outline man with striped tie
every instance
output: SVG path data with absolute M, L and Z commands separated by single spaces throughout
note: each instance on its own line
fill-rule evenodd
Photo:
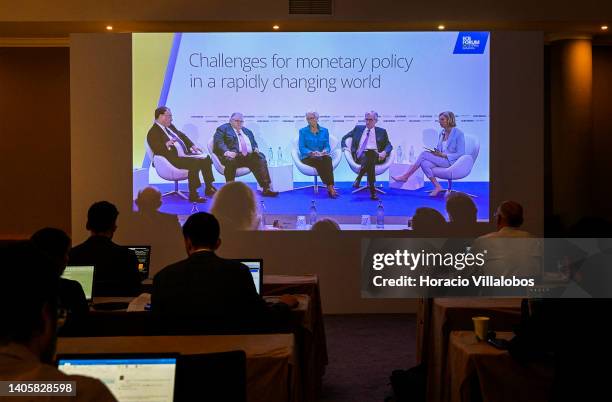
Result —
M 367 174 L 368 185 L 370 190 L 370 198 L 377 201 L 378 199 L 375 189 L 375 183 L 376 177 L 375 168 L 377 163 L 383 163 L 390 153 L 393 148 L 389 140 L 386 130 L 376 126 L 378 119 L 378 113 L 374 111 L 370 111 L 365 114 L 365 119 L 366 125 L 357 125 L 348 133 L 342 138 L 341 145 L 343 149 L 347 149 L 346 140 L 352 138 L 351 151 L 354 160 L 362 166 L 352 187 L 358 188 L 364 174 Z
M 155 111 L 155 121 L 148 133 L 147 138 L 148 143 L 154 155 L 159 155 L 165 157 L 175 168 L 188 170 L 189 202 L 205 202 L 206 198 L 200 197 L 197 190 L 201 185 L 199 174 L 201 171 L 205 182 L 205 195 L 212 196 L 217 191 L 213 185 L 214 177 L 212 171 L 212 161 L 209 155 L 204 157 L 202 149 L 196 145 L 183 133 L 176 128 L 172 123 L 172 117 L 171 110 L 165 106 L 160 106 Z

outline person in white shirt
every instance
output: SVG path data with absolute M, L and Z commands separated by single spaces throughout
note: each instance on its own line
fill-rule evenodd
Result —
M 474 241 L 472 247 L 475 253 L 482 252 L 486 254 L 483 273 L 499 277 L 539 278 L 541 274 L 543 253 L 541 241 L 532 237 L 530 233 L 519 229 L 523 222 L 523 207 L 515 201 L 504 201 L 498 207 L 494 215 L 497 231 L 481 236 Z M 526 289 L 519 288 L 513 289 L 500 288 L 496 289 L 489 289 L 487 295 L 513 296 L 515 291 L 523 295 Z
M 348 133 L 342 138 L 341 145 L 343 149 L 347 149 L 346 140 L 352 138 L 351 151 L 354 160 L 362 166 L 353 185 L 354 188 L 358 188 L 363 175 L 367 174 L 368 185 L 370 190 L 370 198 L 374 200 L 378 200 L 375 188 L 376 175 L 375 170 L 376 164 L 382 163 L 387 159 L 393 148 L 389 140 L 388 135 L 386 130 L 376 126 L 379 117 L 378 113 L 374 111 L 370 111 L 365 114 L 365 125 L 357 125 Z
M 504 201 L 498 206 L 494 215 L 497 231 L 481 236 L 480 239 L 498 237 L 515 237 L 524 238 L 531 237 L 531 233 L 519 229 L 523 222 L 523 209 L 521 205 L 514 201 Z

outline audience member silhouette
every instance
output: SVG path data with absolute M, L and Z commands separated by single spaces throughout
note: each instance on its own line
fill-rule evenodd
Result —
M 69 399 L 76 401 L 86 401 L 115 402 L 116 400 L 103 383 L 96 379 L 82 376 L 69 376 L 61 372 L 52 365 L 55 352 L 58 317 L 59 274 L 62 264 L 47 257 L 35 246 L 28 241 L 0 247 L 0 259 L 2 263 L 2 279 L 0 283 L 0 314 L 4 324 L 0 326 L 0 381 L 76 381 L 77 394 Z
M 447 197 L 446 204 L 446 209 L 449 219 L 449 227 L 454 234 L 465 235 L 472 234 L 477 222 L 477 208 L 471 197 L 463 193 L 457 192 L 453 192 Z
M 162 205 L 162 194 L 154 187 L 147 187 L 139 191 L 135 203 L 138 210 L 129 215 L 128 223 L 122 226 L 122 231 L 118 237 L 122 243 L 132 245 L 151 245 L 150 277 L 164 267 L 184 256 L 184 250 L 180 224 L 176 215 L 160 212 L 159 209 Z
M 53 261 L 58 269 L 56 275 L 61 276 L 65 270 L 71 246 L 71 239 L 64 231 L 54 228 L 44 228 L 33 234 L 31 238 L 32 243 L 44 254 Z M 66 311 L 66 321 L 63 329 L 78 326 L 87 314 L 89 309 L 84 292 L 79 282 L 63 278 L 59 279 L 59 308 Z
M 483 269 L 486 274 L 499 278 L 504 277 L 510 277 L 533 278 L 538 284 L 542 276 L 543 266 L 544 249 L 542 240 L 534 238 L 527 232 L 519 229 L 523 222 L 523 207 L 515 201 L 504 201 L 498 206 L 494 215 L 497 230 L 479 237 L 473 242 L 472 251 L 476 253 L 485 253 L 485 264 Z M 521 287 L 491 287 L 486 289 L 481 288 L 483 295 L 495 296 L 512 296 L 517 295 L 524 296 L 528 289 Z
M 112 239 L 117 227 L 116 222 L 119 212 L 114 205 L 106 201 L 95 202 L 89 209 L 86 227 L 92 234 L 85 242 L 73 248 L 69 254 L 69 265 L 95 265 L 95 271 L 93 291 L 95 296 L 135 296 L 140 293 L 141 285 L 141 279 L 138 269 L 138 262 L 135 254 L 132 250 L 115 244 Z
M 446 230 L 446 222 L 442 214 L 438 211 L 432 208 L 426 207 L 421 207 L 416 209 L 411 221 L 411 225 L 413 233 L 418 236 L 425 236 L 442 237 Z
M 532 235 L 528 232 L 519 229 L 524 220 L 523 213 L 523 207 L 518 203 L 514 201 L 504 201 L 498 206 L 494 215 L 496 231 L 485 235 L 480 238 L 506 237 L 504 238 L 511 237 L 526 238 Z
M 338 223 L 334 220 L 330 218 L 324 218 L 319 220 L 311 227 L 312 232 L 313 231 L 322 232 L 333 232 L 340 231 L 341 229 Z
M 254 192 L 243 182 L 234 181 L 226 184 L 215 194 L 210 212 L 217 218 L 221 228 L 221 233 L 225 238 L 234 231 L 256 230 L 259 223 L 257 215 L 257 207 Z
M 249 268 L 239 262 L 218 257 L 215 252 L 221 244 L 219 223 L 213 215 L 201 212 L 192 215 L 188 218 L 183 227 L 184 242 L 188 257 L 161 270 L 154 278 L 151 308 L 158 320 L 161 329 L 171 333 L 189 333 L 219 329 L 224 330 L 243 330 L 264 327 L 270 324 L 273 315 L 263 299 L 257 292 Z M 287 314 L 287 305 L 295 305 L 298 301 L 291 296 L 283 296 L 280 301 Z

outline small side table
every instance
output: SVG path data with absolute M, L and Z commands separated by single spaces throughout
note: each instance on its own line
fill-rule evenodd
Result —
M 408 180 L 404 182 L 400 182 L 393 180 L 393 176 L 400 176 L 405 173 L 411 168 L 412 164 L 406 163 L 391 163 L 389 170 L 389 186 L 393 188 L 405 190 L 416 190 L 422 188 L 424 185 L 424 175 L 422 170 L 418 169 Z
M 271 186 L 274 191 L 283 192 L 290 191 L 294 189 L 293 182 L 293 164 L 286 164 L 284 165 L 276 165 L 272 166 L 268 165 L 268 168 L 271 180 Z M 258 183 L 257 189 L 262 190 Z
M 141 190 L 149 185 L 149 168 L 134 168 L 133 171 L 133 200 L 137 197 L 140 190 Z

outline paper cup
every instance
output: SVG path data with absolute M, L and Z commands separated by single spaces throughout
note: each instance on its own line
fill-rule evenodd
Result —
M 476 337 L 479 341 L 486 340 L 488 331 L 490 317 L 478 316 L 472 318 L 474 326 L 474 330 Z

